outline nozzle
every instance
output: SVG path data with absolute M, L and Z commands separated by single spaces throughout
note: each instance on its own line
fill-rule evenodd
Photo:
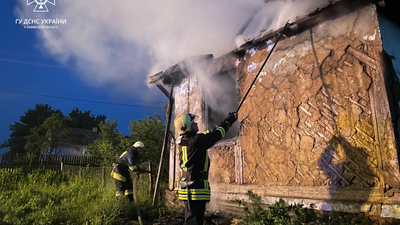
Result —
M 299 28 L 298 24 L 290 24 L 288 28 L 289 29 L 295 33 L 298 32 L 298 28 Z
M 294 24 L 292 23 L 287 26 L 286 27 L 282 32 L 284 35 L 289 36 L 293 35 L 298 33 L 299 28 L 298 24 Z

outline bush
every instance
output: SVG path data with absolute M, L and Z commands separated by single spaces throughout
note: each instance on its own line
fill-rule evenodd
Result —
M 305 208 L 303 204 L 288 204 L 280 198 L 279 201 L 268 207 L 262 204 L 261 197 L 255 194 L 251 191 L 248 191 L 247 195 L 249 198 L 249 202 L 239 201 L 239 204 L 244 206 L 244 215 L 242 224 L 251 225 L 266 225 L 270 224 L 285 225 L 294 225 L 307 224 L 314 225 L 318 224 L 331 225 L 342 225 L 361 224 L 365 225 L 380 224 L 400 224 L 400 220 L 392 218 L 371 218 L 363 213 L 354 214 L 341 212 L 328 212 L 317 215 L 313 205 L 309 208 Z
M 316 224 L 317 216 L 311 205 L 311 209 L 303 207 L 303 204 L 288 205 L 285 201 L 281 199 L 277 202 L 267 208 L 263 206 L 261 201 L 261 197 L 255 194 L 251 191 L 248 191 L 247 196 L 249 197 L 250 203 L 248 203 L 240 200 L 239 204 L 243 205 L 245 214 L 243 219 L 245 224 L 252 225 L 279 224 L 283 225 L 290 224 L 296 225 L 299 224 Z

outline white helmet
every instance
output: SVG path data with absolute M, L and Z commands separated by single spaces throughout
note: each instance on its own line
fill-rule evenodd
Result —
M 145 147 L 143 142 L 139 141 L 135 142 L 133 145 L 133 147 L 138 148 L 138 147 L 143 148 Z

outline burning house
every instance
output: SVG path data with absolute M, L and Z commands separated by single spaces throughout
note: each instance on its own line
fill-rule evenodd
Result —
M 167 95 L 173 94 L 174 101 L 172 115 L 188 112 L 198 115 L 200 132 L 209 129 L 221 122 L 228 112 L 235 111 L 247 90 L 251 88 L 249 94 L 238 111 L 239 118 L 226 137 L 209 150 L 211 164 L 209 175 L 212 197 L 209 208 L 230 212 L 237 210 L 238 205 L 232 201 L 245 198 L 248 190 L 260 195 L 264 203 L 269 204 L 281 198 L 290 203 L 301 202 L 306 205 L 315 204 L 316 209 L 326 211 L 365 212 L 373 215 L 400 218 L 400 179 L 398 155 L 399 148 L 400 84 L 400 63 L 394 59 L 400 55 L 400 25 L 393 20 L 390 5 L 393 1 L 335 0 L 291 22 L 290 29 L 263 32 L 234 50 L 218 58 L 208 55 L 189 58 L 149 78 L 149 83 L 155 84 Z M 178 134 L 171 138 L 169 168 L 170 190 L 167 195 L 172 203 L 181 173 L 177 148 L 174 141 Z M 171 93 L 164 89 L 163 85 L 172 86 Z M 273 49 L 271 56 L 262 68 L 263 62 Z

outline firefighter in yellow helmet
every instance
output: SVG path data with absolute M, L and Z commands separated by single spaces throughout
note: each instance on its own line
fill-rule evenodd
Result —
M 133 201 L 133 187 L 131 177 L 129 171 L 138 172 L 140 173 L 145 172 L 151 172 L 142 169 L 137 166 L 139 154 L 144 148 L 144 143 L 140 141 L 137 141 L 126 151 L 119 157 L 117 164 L 113 163 L 113 170 L 111 174 L 115 181 L 116 187 L 116 196 L 121 196 L 125 195 L 130 201 Z
M 211 132 L 207 131 L 203 133 L 198 133 L 198 126 L 195 120 L 195 115 L 187 113 L 182 114 L 175 118 L 174 125 L 176 129 L 180 134 L 177 140 L 180 151 L 180 166 L 182 170 L 182 177 L 179 183 L 179 189 L 178 191 L 179 199 L 184 201 L 185 207 L 185 225 L 202 225 L 204 221 L 205 204 L 210 201 L 210 188 L 208 180 L 208 172 L 210 164 L 207 149 L 211 147 L 223 137 L 231 126 L 237 119 L 237 112 L 231 112 L 225 120 Z

